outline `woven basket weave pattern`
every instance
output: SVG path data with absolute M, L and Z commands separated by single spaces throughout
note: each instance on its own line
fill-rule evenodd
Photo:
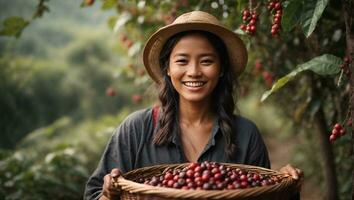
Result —
M 282 181 L 279 183 L 274 185 L 242 189 L 228 190 L 185 190 L 151 186 L 134 182 L 141 178 L 146 178 L 161 174 L 170 169 L 182 169 L 189 165 L 187 163 L 185 164 L 159 165 L 141 168 L 134 170 L 123 175 L 123 177 L 118 178 L 118 184 L 122 191 L 121 196 L 122 200 L 167 200 L 198 199 L 202 200 L 205 199 L 216 199 L 253 200 L 284 200 L 289 199 L 291 195 L 297 191 L 299 186 L 299 182 L 286 175 L 281 174 L 275 171 L 263 168 L 252 166 L 236 164 L 220 163 L 234 169 L 238 168 L 264 175 L 274 175 L 282 177 Z

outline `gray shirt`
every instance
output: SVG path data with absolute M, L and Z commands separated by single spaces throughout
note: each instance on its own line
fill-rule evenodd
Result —
M 159 128 L 159 123 L 154 129 L 153 125 L 152 108 L 136 111 L 128 116 L 115 131 L 107 145 L 96 170 L 92 174 L 87 183 L 85 191 L 84 198 L 88 200 L 97 199 L 101 196 L 103 181 L 103 177 L 107 174 L 114 168 L 118 168 L 124 173 L 137 168 L 160 164 L 166 164 L 183 163 L 188 162 L 184 154 L 179 136 L 175 133 L 173 139 L 169 144 L 162 146 L 157 146 L 152 143 L 154 131 Z M 230 161 L 225 151 L 225 141 L 218 124 L 218 120 L 215 121 L 212 129 L 212 133 L 208 143 L 198 158 L 198 162 L 206 161 L 224 162 L 253 165 L 268 168 L 270 168 L 270 164 L 267 149 L 257 128 L 254 123 L 249 120 L 239 116 L 234 116 L 233 122 L 236 128 L 235 135 L 236 143 L 237 147 L 235 159 Z

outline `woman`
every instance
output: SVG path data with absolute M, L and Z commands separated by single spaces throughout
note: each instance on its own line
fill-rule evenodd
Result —
M 240 116 L 234 115 L 234 88 L 236 84 L 236 78 L 245 68 L 247 61 L 247 52 L 245 46 L 236 34 L 221 25 L 217 19 L 208 13 L 198 11 L 194 11 L 180 16 L 171 24 L 160 29 L 150 37 L 144 49 L 144 64 L 149 74 L 161 88 L 159 97 L 161 102 L 159 109 L 153 108 L 138 111 L 132 114 L 118 127 L 107 146 L 98 167 L 87 183 L 85 194 L 85 199 L 113 199 L 119 197 L 118 191 L 111 186 L 112 179 L 132 169 L 158 164 L 211 161 L 220 162 L 238 163 L 270 168 L 270 164 L 266 147 L 255 124 Z M 302 175 L 301 170 L 288 165 L 279 170 L 296 178 Z

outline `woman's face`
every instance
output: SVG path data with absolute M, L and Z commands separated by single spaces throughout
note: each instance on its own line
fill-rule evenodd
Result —
M 200 34 L 190 34 L 183 37 L 177 42 L 170 55 L 169 66 L 167 72 L 168 76 L 170 76 L 173 86 L 179 94 L 180 101 L 198 102 L 210 100 L 210 95 L 218 83 L 220 72 L 220 61 L 217 53 L 207 38 Z

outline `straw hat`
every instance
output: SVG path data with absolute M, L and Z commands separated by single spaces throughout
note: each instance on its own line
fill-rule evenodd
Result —
M 155 82 L 160 83 L 163 77 L 160 69 L 159 62 L 159 58 L 160 52 L 163 46 L 168 39 L 172 36 L 178 33 L 186 31 L 195 30 L 199 30 L 211 32 L 221 38 L 224 42 L 227 48 L 228 54 L 229 54 L 230 64 L 236 76 L 240 75 L 244 70 L 247 63 L 247 59 L 248 57 L 246 48 L 244 44 L 240 38 L 232 31 L 224 26 L 212 15 L 208 13 L 200 11 L 192 11 L 184 14 L 175 19 L 173 23 L 165 26 L 156 31 L 148 40 L 144 48 L 143 53 L 143 61 L 146 69 L 149 74 Z

